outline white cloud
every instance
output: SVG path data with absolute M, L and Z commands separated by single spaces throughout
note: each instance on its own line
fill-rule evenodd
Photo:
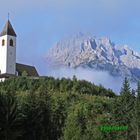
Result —
M 74 69 L 60 68 L 62 69 L 52 70 L 48 71 L 47 75 L 50 76 L 52 76 L 56 78 L 63 78 L 61 77 L 72 78 L 74 74 L 78 79 L 83 80 L 83 79 L 94 83 L 98 85 L 100 84 L 107 88 L 109 88 L 113 90 L 114 92 L 119 93 L 124 79 L 123 79 L 120 77 L 112 77 L 109 73 L 104 71 L 99 71 L 86 69 L 80 68 Z M 136 87 L 134 86 L 136 85 L 131 83 L 131 86 L 134 87 Z
M 115 93 L 119 94 L 121 89 L 122 85 L 124 79 L 120 77 L 115 77 L 111 76 L 108 72 L 102 71 L 93 70 L 89 69 L 80 68 L 74 69 L 65 68 L 62 68 L 53 70 L 55 69 L 51 70 L 53 69 L 48 70 L 47 75 L 48 76 L 52 76 L 56 78 L 63 78 L 61 77 L 69 78 L 73 78 L 74 74 L 79 80 L 86 80 L 96 84 L 96 85 L 100 85 L 100 84 L 104 86 L 105 88 L 109 88 L 113 90 Z M 130 87 L 134 89 L 136 89 L 136 83 L 134 83 L 130 82 Z

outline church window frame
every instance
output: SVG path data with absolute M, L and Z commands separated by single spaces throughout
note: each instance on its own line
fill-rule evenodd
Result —
M 2 39 L 2 46 L 5 46 L 5 41 L 6 40 Z
M 14 43 L 13 39 L 10 39 L 9 44 L 10 46 L 14 47 Z

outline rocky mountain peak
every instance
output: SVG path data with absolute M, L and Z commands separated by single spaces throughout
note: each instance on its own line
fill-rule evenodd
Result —
M 94 69 L 104 71 L 108 71 L 111 75 L 115 76 L 119 76 L 126 77 L 124 76 L 130 77 L 131 80 L 135 81 L 139 79 L 140 79 L 140 57 L 139 53 L 135 52 L 126 45 L 117 45 L 110 40 L 110 39 L 106 37 L 98 38 L 94 36 L 86 36 L 81 33 L 77 35 L 68 39 L 59 42 L 52 48 L 51 48 L 47 54 L 46 59 L 49 64 L 49 65 L 57 67 L 68 67 L 75 68 L 80 67 Z

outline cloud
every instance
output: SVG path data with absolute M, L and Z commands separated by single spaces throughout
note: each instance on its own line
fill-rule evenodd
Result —
M 64 77 L 68 78 L 72 78 L 74 74 L 78 79 L 82 80 L 86 80 L 89 81 L 98 85 L 100 85 L 100 84 L 107 88 L 109 88 L 113 90 L 114 92 L 118 94 L 119 93 L 124 79 L 123 79 L 120 77 L 115 77 L 111 76 L 108 72 L 103 71 L 99 71 L 87 69 L 79 68 L 75 69 L 61 68 L 62 69 L 52 70 L 48 71 L 47 75 L 50 76 L 52 76 L 56 78 L 60 78 Z M 135 88 L 135 83 L 131 83 L 131 87 Z

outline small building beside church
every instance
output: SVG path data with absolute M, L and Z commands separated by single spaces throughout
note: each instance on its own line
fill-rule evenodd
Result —
M 23 72 L 26 72 L 27 74 L 27 76 L 34 77 L 38 77 L 39 75 L 35 67 L 33 66 L 17 63 L 16 62 L 16 38 L 17 36 L 9 20 L 8 20 L 3 30 L 0 34 L 0 80 L 4 81 L 5 79 L 10 77 L 13 76 L 21 76 Z

